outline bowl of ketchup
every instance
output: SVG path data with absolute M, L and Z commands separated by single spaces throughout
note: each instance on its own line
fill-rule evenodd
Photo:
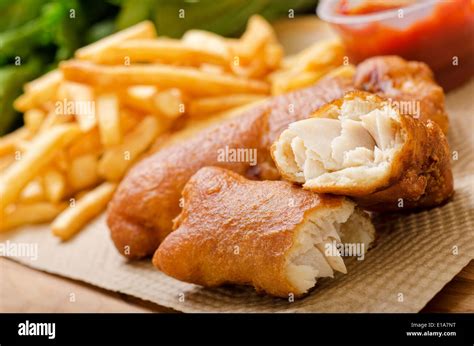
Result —
M 436 79 L 445 90 L 450 90 L 462 84 L 474 76 L 474 1 L 468 0 L 393 0 L 389 1 L 379 0 L 352 1 L 348 0 L 321 0 L 317 12 L 319 17 L 333 25 L 341 37 L 345 45 L 350 63 L 356 64 L 369 57 L 380 55 L 398 55 L 409 60 L 423 61 L 429 65 L 433 71 Z

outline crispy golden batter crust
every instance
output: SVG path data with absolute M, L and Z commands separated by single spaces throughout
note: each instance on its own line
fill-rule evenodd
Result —
M 188 138 L 165 147 L 134 166 L 121 183 L 114 197 L 109 205 L 107 221 L 111 232 L 111 236 L 119 252 L 130 258 L 138 258 L 153 254 L 161 241 L 172 231 L 172 220 L 180 212 L 179 201 L 182 189 L 190 177 L 202 167 L 211 165 L 223 167 L 248 176 L 263 179 L 278 179 L 279 175 L 272 162 L 269 150 L 272 143 L 289 123 L 305 118 L 325 103 L 342 96 L 344 92 L 353 88 L 350 78 L 335 78 L 325 80 L 312 87 L 274 98 L 265 103 L 213 127 L 201 131 Z M 257 150 L 258 165 L 250 166 L 249 162 L 218 162 L 218 150 L 226 148 L 245 148 Z
M 183 190 L 184 202 L 183 212 L 175 219 L 175 231 L 168 235 L 156 252 L 153 258 L 154 265 L 168 275 L 180 280 L 206 286 L 217 286 L 228 283 L 253 285 L 256 289 L 276 296 L 287 297 L 289 293 L 294 293 L 298 290 L 289 282 L 286 271 L 287 257 L 295 240 L 297 227 L 303 223 L 308 214 L 320 208 L 336 208 L 342 205 L 344 198 L 335 196 L 313 194 L 284 181 L 250 181 L 235 173 L 224 169 L 213 167 L 205 167 L 198 171 L 189 181 Z
M 448 133 L 449 121 L 444 105 L 445 99 L 443 89 L 435 82 L 432 71 L 425 63 L 414 61 L 407 61 L 397 56 L 380 56 L 367 59 L 358 65 L 354 79 L 354 84 L 356 89 L 375 93 L 386 98 L 390 98 L 403 107 L 403 102 L 414 110 L 419 107 L 419 118 L 425 122 L 431 120 L 438 124 L 444 133 Z M 418 101 L 418 104 L 411 104 Z
M 434 122 L 429 120 L 425 123 L 410 116 L 402 116 L 402 129 L 407 137 L 401 152 L 395 159 L 392 169 L 392 174 L 388 185 L 382 188 L 378 188 L 376 192 L 355 198 L 356 202 L 366 209 L 377 211 L 392 211 L 434 207 L 448 200 L 454 194 L 453 177 L 450 162 L 450 152 L 447 140 L 439 126 Z

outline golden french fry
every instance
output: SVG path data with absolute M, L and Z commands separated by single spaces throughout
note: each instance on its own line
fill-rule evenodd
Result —
M 36 202 L 38 203 L 24 204 L 19 204 L 14 206 L 4 213 L 0 219 L 0 231 L 4 231 L 28 224 L 34 224 L 47 222 L 52 220 L 66 207 L 66 203 L 54 204 L 47 202 Z
M 55 98 L 55 96 L 62 79 L 62 73 L 58 70 L 54 70 L 25 85 L 25 93 L 19 96 L 14 102 L 14 107 L 19 111 L 24 112 L 28 110 L 28 109 L 40 107 L 44 103 Z
M 30 136 L 30 132 L 27 128 L 23 127 L 16 130 L 4 136 L 0 137 L 0 156 L 12 153 L 16 150 L 19 141 L 24 140 Z
M 99 132 L 98 128 L 94 128 L 84 133 L 73 141 L 71 143 L 67 149 L 67 156 L 71 158 L 75 158 L 82 155 L 91 154 L 99 155 L 103 152 L 103 148 L 101 145 Z
M 55 69 L 55 70 L 50 71 L 38 78 L 29 82 L 24 85 L 24 92 L 38 92 L 44 90 L 54 89 L 62 80 L 62 74 L 59 70 Z
M 166 90 L 157 92 L 153 97 L 154 103 L 159 113 L 164 115 L 169 118 L 173 119 L 181 115 L 185 112 L 185 107 L 182 92 L 178 89 L 174 88 Z
M 254 93 L 265 94 L 269 92 L 269 86 L 266 82 L 259 80 L 239 78 L 229 74 L 208 74 L 196 68 L 188 67 L 180 67 L 156 64 L 139 64 L 127 66 L 101 66 L 85 61 L 72 60 L 64 62 L 60 65 L 66 79 L 82 83 L 111 88 L 121 85 L 125 86 L 136 85 L 157 85 L 162 88 L 178 88 L 184 91 L 197 95 L 214 95 L 234 93 Z
M 343 65 L 332 70 L 328 72 L 325 76 L 326 77 L 344 77 L 351 78 L 355 75 L 356 69 L 355 65 L 349 64 L 347 65 Z
M 15 154 L 17 157 L 21 157 L 26 151 L 28 151 L 31 145 L 31 142 L 25 139 L 21 139 L 17 141 L 16 146 Z
M 212 52 L 222 57 L 227 61 L 231 58 L 231 52 L 225 38 L 214 33 L 201 30 L 188 30 L 182 37 L 181 42 L 185 45 L 189 47 L 199 48 L 206 47 L 207 50 Z
M 66 172 L 68 170 L 69 166 L 69 161 L 68 156 L 66 152 L 66 150 L 62 149 L 63 150 L 59 150 L 54 159 L 54 166 L 59 170 L 62 172 Z
M 227 66 L 230 60 L 228 55 L 216 53 L 215 51 L 207 49 L 206 46 L 197 47 L 183 44 L 180 40 L 160 39 L 139 39 L 137 40 L 129 40 L 116 45 L 94 56 L 92 60 L 97 63 L 108 64 L 127 64 L 141 62 L 156 62 L 172 64 L 198 66 L 203 63 L 208 63 Z
M 66 181 L 64 175 L 59 172 L 58 170 L 54 169 L 48 169 L 43 176 L 43 184 L 45 192 L 47 198 L 50 202 L 55 203 L 59 202 L 64 196 L 66 192 Z
M 51 225 L 51 228 L 54 235 L 64 240 L 68 240 L 78 232 L 88 222 L 100 213 L 104 209 L 111 198 L 116 187 L 116 184 L 105 182 L 89 192 L 83 195 L 75 204 L 71 205 L 56 218 Z
M 240 106 L 257 101 L 265 99 L 265 96 L 252 94 L 235 94 L 227 96 L 220 96 L 196 99 L 190 101 L 187 112 L 191 117 L 195 117 L 204 116 L 236 107 Z
M 309 86 L 313 84 L 322 77 L 325 73 L 322 71 L 317 72 L 310 71 L 295 73 L 289 71 L 288 73 L 280 75 L 272 81 L 272 95 L 278 95 L 294 90 L 302 88 Z
M 157 36 L 154 25 L 151 21 L 144 21 L 137 24 L 126 29 L 109 36 L 89 45 L 81 48 L 76 51 L 75 57 L 79 59 L 93 59 L 95 55 L 100 55 L 104 51 L 118 44 L 127 40 L 134 39 L 140 39 L 153 38 Z
M 279 44 L 274 43 L 270 43 L 265 46 L 264 54 L 264 58 L 265 64 L 268 68 L 268 69 L 273 70 L 279 68 L 282 61 L 283 57 L 284 54 L 283 49 Z
M 3 173 L 9 165 L 10 166 L 15 160 L 15 155 L 13 154 L 8 154 L 0 156 L 0 175 L 4 174 Z
M 331 69 L 336 67 L 342 65 L 345 54 L 345 50 L 341 41 L 336 38 L 329 38 L 331 39 L 322 40 L 317 42 L 295 55 L 288 57 L 283 60 L 283 67 L 294 72 L 309 71 L 318 71 L 323 70 L 326 72 Z
M 45 193 L 41 179 L 37 178 L 28 183 L 22 191 L 20 195 L 20 199 L 19 199 L 21 203 L 34 203 L 36 202 L 45 201 Z
M 237 64 L 232 64 L 231 69 L 235 74 L 239 76 L 243 76 L 249 78 L 260 78 L 268 73 L 268 67 L 263 59 L 255 59 L 247 65 Z
M 61 120 L 61 116 L 56 113 L 55 110 L 50 110 L 46 115 L 38 131 L 40 133 L 44 132 L 50 129 L 53 125 L 57 124 Z
M 122 133 L 125 134 L 130 132 L 131 131 L 143 120 L 144 116 L 141 114 L 132 110 L 126 108 L 122 108 L 120 111 L 121 125 Z
M 261 48 L 268 43 L 276 42 L 275 34 L 270 24 L 262 17 L 258 15 L 253 15 L 248 21 L 246 30 L 240 39 L 235 42 L 232 46 L 232 50 L 234 55 L 244 62 L 254 59 Z
M 121 101 L 124 105 L 146 113 L 155 113 L 156 110 L 153 98 L 157 92 L 157 88 L 155 86 L 147 85 L 138 85 L 129 87 L 127 89 L 120 93 Z
M 32 134 L 37 133 L 42 123 L 46 116 L 45 112 L 41 109 L 33 108 L 34 109 L 27 110 L 23 115 L 25 126 Z
M 94 185 L 99 181 L 98 170 L 98 160 L 97 155 L 93 154 L 87 154 L 74 158 L 71 162 L 68 171 L 67 177 L 68 185 L 75 191 L 90 187 Z
M 202 71 L 206 73 L 215 74 L 223 74 L 225 73 L 225 69 L 222 66 L 209 64 L 203 64 L 198 68 Z
M 64 114 L 75 114 L 80 128 L 84 132 L 88 131 L 94 127 L 97 124 L 94 103 L 94 90 L 89 86 L 84 84 L 71 82 L 64 82 L 64 87 L 68 96 L 64 101 L 68 104 L 63 107 Z M 61 113 L 57 108 L 56 113 Z
M 104 147 L 109 147 L 120 144 L 122 139 L 120 120 L 119 107 L 117 96 L 114 94 L 102 94 L 97 97 L 96 102 L 96 113 L 99 127 L 100 139 Z
M 106 150 L 100 160 L 98 170 L 100 176 L 110 181 L 119 181 L 123 176 L 127 170 L 136 160 L 153 142 L 160 131 L 158 120 L 152 116 L 147 116 L 129 133 L 124 138 L 123 142 L 118 146 Z
M 7 205 L 14 202 L 19 195 L 21 191 L 33 177 L 37 175 L 41 169 L 47 165 L 58 151 L 77 136 L 80 132 L 79 128 L 74 125 L 57 125 L 46 132 L 39 135 L 32 140 L 30 149 L 23 155 L 20 160 L 16 161 L 10 166 L 5 171 L 0 177 L 0 211 L 4 210 Z

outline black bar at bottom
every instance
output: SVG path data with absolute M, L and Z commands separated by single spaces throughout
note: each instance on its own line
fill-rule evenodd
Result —
M 266 344 L 357 345 L 398 345 L 405 344 L 428 345 L 474 345 L 473 333 L 474 323 L 473 314 L 0 314 L 0 345 L 21 344 L 49 344 L 53 345 L 66 344 L 123 344 L 138 345 L 147 343 L 162 344 Z

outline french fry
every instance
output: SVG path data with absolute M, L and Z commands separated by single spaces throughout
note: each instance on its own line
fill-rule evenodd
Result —
M 44 132 L 48 130 L 54 125 L 58 123 L 60 119 L 60 117 L 53 109 L 46 114 L 45 118 L 40 126 L 39 130 L 37 131 L 40 133 Z
M 186 113 L 193 117 L 197 117 L 204 116 L 232 108 L 241 106 L 246 104 L 265 99 L 265 96 L 252 94 L 232 94 L 234 95 L 211 97 L 191 100 Z
M 270 43 L 265 46 L 264 55 L 264 59 L 265 63 L 269 70 L 273 70 L 279 68 L 282 61 L 283 57 L 284 54 L 283 49 L 279 44 L 274 43 Z
M 14 101 L 14 108 L 24 113 L 28 109 L 40 107 L 44 103 L 50 100 L 54 99 L 58 88 L 62 80 L 62 73 L 58 70 L 54 70 L 41 77 L 25 85 L 25 93 L 23 94 Z
M 136 111 L 125 108 L 122 108 L 120 111 L 121 125 L 122 133 L 125 134 L 129 133 L 131 131 L 143 120 L 144 116 Z
M 1 156 L 12 153 L 16 150 L 18 142 L 21 140 L 24 140 L 30 136 L 30 132 L 27 128 L 23 127 L 23 128 L 18 129 L 4 136 L 0 137 L 0 156 Z
M 175 88 L 157 92 L 153 97 L 154 103 L 158 112 L 164 115 L 168 118 L 172 119 L 176 118 L 184 113 L 185 109 L 184 103 L 183 96 L 180 90 Z
M 147 113 L 155 113 L 156 110 L 153 98 L 157 92 L 157 88 L 155 86 L 147 85 L 139 85 L 128 87 L 127 89 L 120 93 L 121 101 L 127 106 L 138 110 Z
M 208 50 L 206 46 L 194 47 L 196 46 L 184 45 L 180 40 L 160 39 L 140 39 L 138 40 L 129 40 L 116 45 L 95 55 L 91 60 L 97 63 L 108 64 L 122 64 L 142 62 L 156 62 L 172 64 L 198 66 L 203 63 L 207 63 L 219 65 L 228 66 L 230 59 L 229 54 L 220 54 L 212 50 Z
M 294 56 L 288 57 L 283 60 L 283 67 L 294 72 L 328 70 L 343 64 L 343 59 L 345 54 L 345 50 L 342 42 L 338 39 L 330 38 L 332 39 L 321 40 L 310 46 Z
M 7 205 L 14 202 L 19 195 L 21 191 L 33 177 L 37 175 L 41 169 L 47 165 L 58 151 L 77 136 L 80 132 L 77 126 L 73 125 L 57 125 L 49 131 L 34 138 L 31 144 L 31 149 L 26 152 L 20 160 L 16 161 L 10 166 L 6 170 L 0 177 L 0 211 L 4 210 Z
M 20 197 L 20 202 L 23 203 L 33 203 L 43 201 L 45 201 L 45 193 L 41 179 L 37 178 L 28 183 L 24 189 L 22 191 Z
M 65 149 L 61 149 L 63 150 L 59 150 L 54 159 L 54 167 L 55 167 L 62 172 L 66 172 L 68 170 L 69 166 L 69 159 Z
M 34 108 L 29 110 L 28 110 L 24 113 L 23 117 L 24 119 L 25 127 L 33 134 L 37 132 L 41 126 L 42 123 L 46 116 L 45 112 L 40 109 Z
M 66 181 L 64 175 L 57 170 L 51 168 L 46 171 L 43 176 L 43 184 L 46 197 L 50 202 L 55 203 L 59 202 L 64 196 L 66 191 Z
M 260 49 L 268 43 L 277 41 L 272 27 L 264 18 L 258 15 L 253 15 L 248 22 L 246 30 L 240 39 L 235 42 L 232 46 L 233 54 L 237 56 L 245 62 L 254 59 Z
M 120 145 L 105 151 L 99 162 L 99 168 L 98 166 L 99 175 L 109 181 L 119 181 L 124 175 L 129 167 L 135 162 L 139 155 L 145 151 L 153 142 L 160 131 L 158 120 L 152 116 L 147 116 L 129 133 L 125 136 L 123 141 Z
M 105 182 L 83 196 L 73 205 L 71 205 L 56 218 L 51 225 L 52 233 L 64 241 L 69 239 L 82 229 L 82 227 L 89 221 L 100 213 L 104 209 L 111 198 L 116 187 L 116 184 Z
M 75 158 L 82 155 L 91 154 L 99 155 L 103 152 L 103 148 L 101 145 L 99 132 L 98 128 L 94 128 L 84 133 L 73 141 L 71 143 L 67 149 L 67 156 L 70 158 Z
M 265 75 L 266 75 L 268 71 L 268 67 L 263 59 L 255 59 L 247 65 L 236 64 L 232 64 L 231 68 L 234 73 L 239 76 L 243 76 L 249 78 L 260 78 Z
M 180 67 L 156 64 L 139 64 L 127 66 L 101 66 L 89 62 L 76 60 L 73 60 L 61 63 L 60 67 L 64 74 L 66 79 L 82 83 L 111 88 L 121 85 L 157 85 L 162 88 L 177 88 L 195 95 L 214 95 L 234 93 L 252 93 L 265 94 L 269 92 L 269 86 L 265 81 L 258 80 L 239 78 L 229 74 L 222 75 L 214 74 L 208 74 L 195 68 L 187 67 Z
M 89 45 L 79 49 L 75 52 L 75 57 L 79 59 L 93 59 L 95 55 L 100 55 L 104 51 L 118 44 L 127 40 L 134 39 L 140 39 L 153 38 L 157 36 L 156 33 L 155 28 L 153 23 L 149 21 L 144 21 L 126 29 L 109 36 Z
M 0 219 L 0 231 L 4 231 L 28 224 L 34 224 L 48 222 L 54 219 L 66 207 L 66 203 L 54 204 L 47 202 L 37 202 L 37 203 L 13 205 L 10 212 L 10 210 L 4 213 Z
M 115 94 L 102 94 L 97 97 L 96 102 L 96 113 L 98 121 L 100 137 L 101 143 L 105 148 L 120 144 L 122 139 L 118 99 Z
M 73 112 L 76 116 L 79 126 L 83 132 L 89 131 L 97 124 L 94 105 L 93 103 L 94 95 L 93 89 L 90 86 L 83 84 L 71 82 L 65 82 L 64 87 L 66 91 L 68 96 L 66 102 L 73 102 L 74 106 Z M 68 114 L 72 113 L 68 108 L 67 113 Z
M 71 162 L 68 171 L 67 181 L 69 186 L 75 191 L 81 190 L 90 187 L 94 185 L 99 181 L 98 170 L 98 159 L 96 155 L 92 154 L 87 154 L 74 158 Z
M 231 59 L 231 53 L 230 48 L 226 41 L 223 37 L 211 32 L 200 30 L 188 30 L 182 37 L 181 42 L 185 45 L 189 47 L 199 48 L 206 47 L 207 50 L 213 52 L 213 53 L 223 57 L 227 60 Z
M 224 74 L 225 72 L 224 68 L 222 66 L 209 64 L 203 64 L 198 68 L 202 71 L 206 73 L 215 74 Z
M 315 72 L 317 71 L 309 71 L 297 73 L 292 73 L 290 70 L 287 74 L 283 74 L 274 79 L 272 83 L 272 95 L 278 95 L 294 90 L 302 88 L 309 86 L 313 84 L 324 75 L 323 71 Z
M 343 65 L 332 70 L 328 72 L 325 76 L 326 77 L 346 77 L 351 78 L 355 75 L 356 71 L 356 69 L 354 65 L 350 64 L 346 65 Z
M 2 175 L 8 166 L 10 166 L 15 160 L 15 155 L 13 154 L 6 154 L 8 155 L 4 155 L 0 156 L 0 175 Z

